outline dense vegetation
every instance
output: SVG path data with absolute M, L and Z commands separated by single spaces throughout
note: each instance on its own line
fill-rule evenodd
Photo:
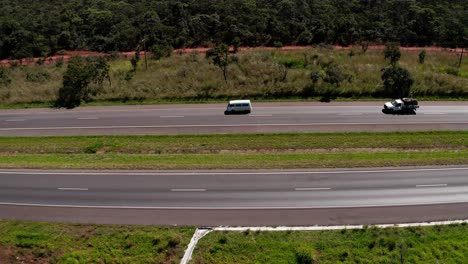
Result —
M 369 41 L 373 43 L 395 41 L 404 46 L 416 46 L 439 45 L 453 47 L 467 47 L 468 23 L 468 0 L 356 0 L 352 1 L 334 0 L 123 0 L 119 1 L 101 0 L 50 0 L 46 1 L 26 0 L 19 1 L 9 0 L 0 0 L 0 59 L 34 57 L 54 54 L 61 50 L 123 51 L 138 49 L 154 49 L 155 45 L 170 46 L 175 48 L 199 46 L 209 46 L 214 43 L 241 44 L 245 46 L 279 46 L 289 44 L 305 45 L 321 43 L 346 45 Z

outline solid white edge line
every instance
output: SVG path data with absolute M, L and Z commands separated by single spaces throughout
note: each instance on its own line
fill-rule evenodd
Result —
M 185 116 L 160 116 L 160 118 L 182 118 Z
M 69 191 L 87 191 L 90 189 L 86 188 L 57 188 L 58 190 Z
M 408 223 L 392 224 L 358 225 L 352 225 L 330 226 L 297 226 L 291 227 L 285 226 L 271 227 L 265 226 L 237 227 L 227 227 L 225 226 L 215 227 L 210 230 L 217 231 L 236 231 L 240 232 L 249 230 L 250 231 L 312 231 L 331 230 L 354 229 L 362 229 L 370 227 L 386 228 L 401 227 L 418 227 L 442 225 L 459 224 L 468 223 L 468 220 L 454 220 L 450 221 L 436 221 L 430 222 Z
M 172 189 L 169 191 L 174 192 L 204 192 L 207 190 L 205 189 Z
M 314 191 L 327 190 L 331 190 L 331 188 L 295 188 L 295 191 Z
M 455 204 L 467 203 L 468 201 L 464 201 L 462 202 L 456 202 L 452 203 L 446 202 L 417 203 L 407 203 L 387 204 L 377 205 L 369 204 L 365 205 L 339 206 L 326 206 L 304 207 L 170 207 L 132 206 L 119 206 L 81 205 L 39 204 L 20 203 L 16 203 L 0 202 L 0 206 L 20 206 L 41 207 L 64 208 L 98 209 L 112 209 L 135 210 L 146 210 L 150 209 L 155 210 L 250 210 L 287 210 L 324 209 L 338 209 L 361 208 L 389 207 L 398 206 L 415 206 L 432 205 Z
M 449 185 L 445 184 L 427 184 L 425 185 L 416 185 L 417 188 L 430 187 L 445 187 Z
M 436 171 L 459 171 L 468 170 L 468 167 L 464 167 L 460 168 L 456 167 L 457 168 L 432 168 L 410 169 L 400 169 L 366 170 L 349 170 L 327 171 L 288 171 L 266 172 L 192 172 L 134 172 L 131 171 L 127 172 L 54 172 L 52 171 L 48 172 L 14 171 L 0 171 L 0 174 L 9 174 L 16 175 L 20 174 L 33 175 L 135 175 L 139 176 L 164 175 L 174 175 L 178 176 L 183 175 L 280 175 L 297 174 L 295 175 L 304 174 L 342 174 L 365 173 L 381 173 L 404 172 L 413 172 Z
M 30 127 L 24 128 L 0 128 L 0 131 L 25 130 L 44 130 L 77 129 L 120 129 L 141 128 L 145 128 L 149 129 L 154 128 L 179 128 L 202 127 L 250 127 L 273 126 L 313 126 L 336 125 L 393 125 L 391 126 L 400 125 L 406 125 L 437 124 L 468 124 L 468 122 L 401 122 L 397 123 L 294 123 L 262 124 L 231 124 L 209 125 L 169 125 L 139 126 L 100 126 L 78 127 L 38 127 L 34 128 Z
M 26 119 L 8 119 L 4 121 L 8 122 L 19 122 L 26 121 Z

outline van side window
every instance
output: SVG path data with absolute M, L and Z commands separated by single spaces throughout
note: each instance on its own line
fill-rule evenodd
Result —
M 240 107 L 242 105 L 240 104 L 235 104 L 236 107 Z
M 233 107 L 235 105 L 233 104 L 229 104 L 229 107 Z
M 246 107 L 250 105 L 247 104 L 242 104 L 242 106 Z

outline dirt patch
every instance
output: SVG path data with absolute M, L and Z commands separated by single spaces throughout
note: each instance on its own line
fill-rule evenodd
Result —
M 66 62 L 69 61 L 72 56 L 80 55 L 81 56 L 105 56 L 109 54 L 105 53 L 90 51 L 82 51 L 66 51 L 60 54 L 44 58 L 28 58 L 17 60 L 7 60 L 9 59 L 0 60 L 0 66 L 10 66 L 10 63 L 16 63 L 20 65 L 31 65 L 42 59 L 44 59 L 44 65 L 53 64 L 61 59 Z M 242 47 L 238 50 L 241 52 L 256 50 L 260 51 L 263 50 L 280 50 L 284 51 L 299 50 L 303 50 L 311 48 L 313 46 L 284 46 L 280 48 L 270 47 Z M 463 50 L 460 48 L 455 49 L 432 46 L 430 47 L 400 47 L 400 50 L 407 51 L 419 51 L 423 50 L 430 51 L 459 52 Z M 211 48 L 202 47 L 198 48 L 193 48 L 175 49 L 173 54 L 187 54 L 195 51 L 201 53 L 207 53 L 205 52 Z M 355 48 L 357 46 L 340 46 L 336 45 L 332 47 L 336 50 L 347 50 Z M 128 52 L 119 52 L 120 56 L 127 58 L 134 55 L 136 51 L 132 51 Z M 383 45 L 372 45 L 367 48 L 370 50 L 382 50 L 386 47 Z M 231 46 L 231 52 L 233 49 Z M 146 53 L 150 55 L 150 52 Z
M 51 259 L 47 257 L 37 257 L 33 254 L 32 250 L 28 249 L 15 250 L 10 248 L 4 248 L 0 246 L 0 263 L 10 263 L 33 264 L 44 264 L 51 263 Z

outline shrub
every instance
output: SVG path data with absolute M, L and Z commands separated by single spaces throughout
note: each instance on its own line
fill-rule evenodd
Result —
M 0 67 L 0 85 L 7 85 L 11 83 L 11 79 L 9 78 L 7 69 L 3 67 Z
M 282 42 L 278 41 L 275 41 L 273 44 L 274 47 L 277 48 L 282 48 L 283 46 Z
M 419 54 L 418 56 L 419 60 L 420 65 L 421 64 L 424 64 L 426 55 L 426 51 L 424 50 L 422 50 Z
M 305 247 L 300 247 L 295 250 L 295 254 L 296 262 L 298 264 L 313 264 L 314 262 L 314 257 L 312 253 L 312 250 Z
M 287 67 L 287 68 L 294 69 L 302 69 L 305 67 L 304 62 L 305 61 L 297 59 L 291 58 L 284 58 L 279 61 L 279 63 Z
M 26 80 L 32 82 L 44 82 L 50 80 L 50 75 L 48 72 L 44 71 L 40 71 L 36 72 L 31 72 L 26 74 Z
M 396 64 L 399 60 L 401 56 L 401 53 L 399 47 L 396 43 L 388 43 L 384 51 L 384 55 L 385 59 L 389 59 L 391 65 L 395 66 Z

